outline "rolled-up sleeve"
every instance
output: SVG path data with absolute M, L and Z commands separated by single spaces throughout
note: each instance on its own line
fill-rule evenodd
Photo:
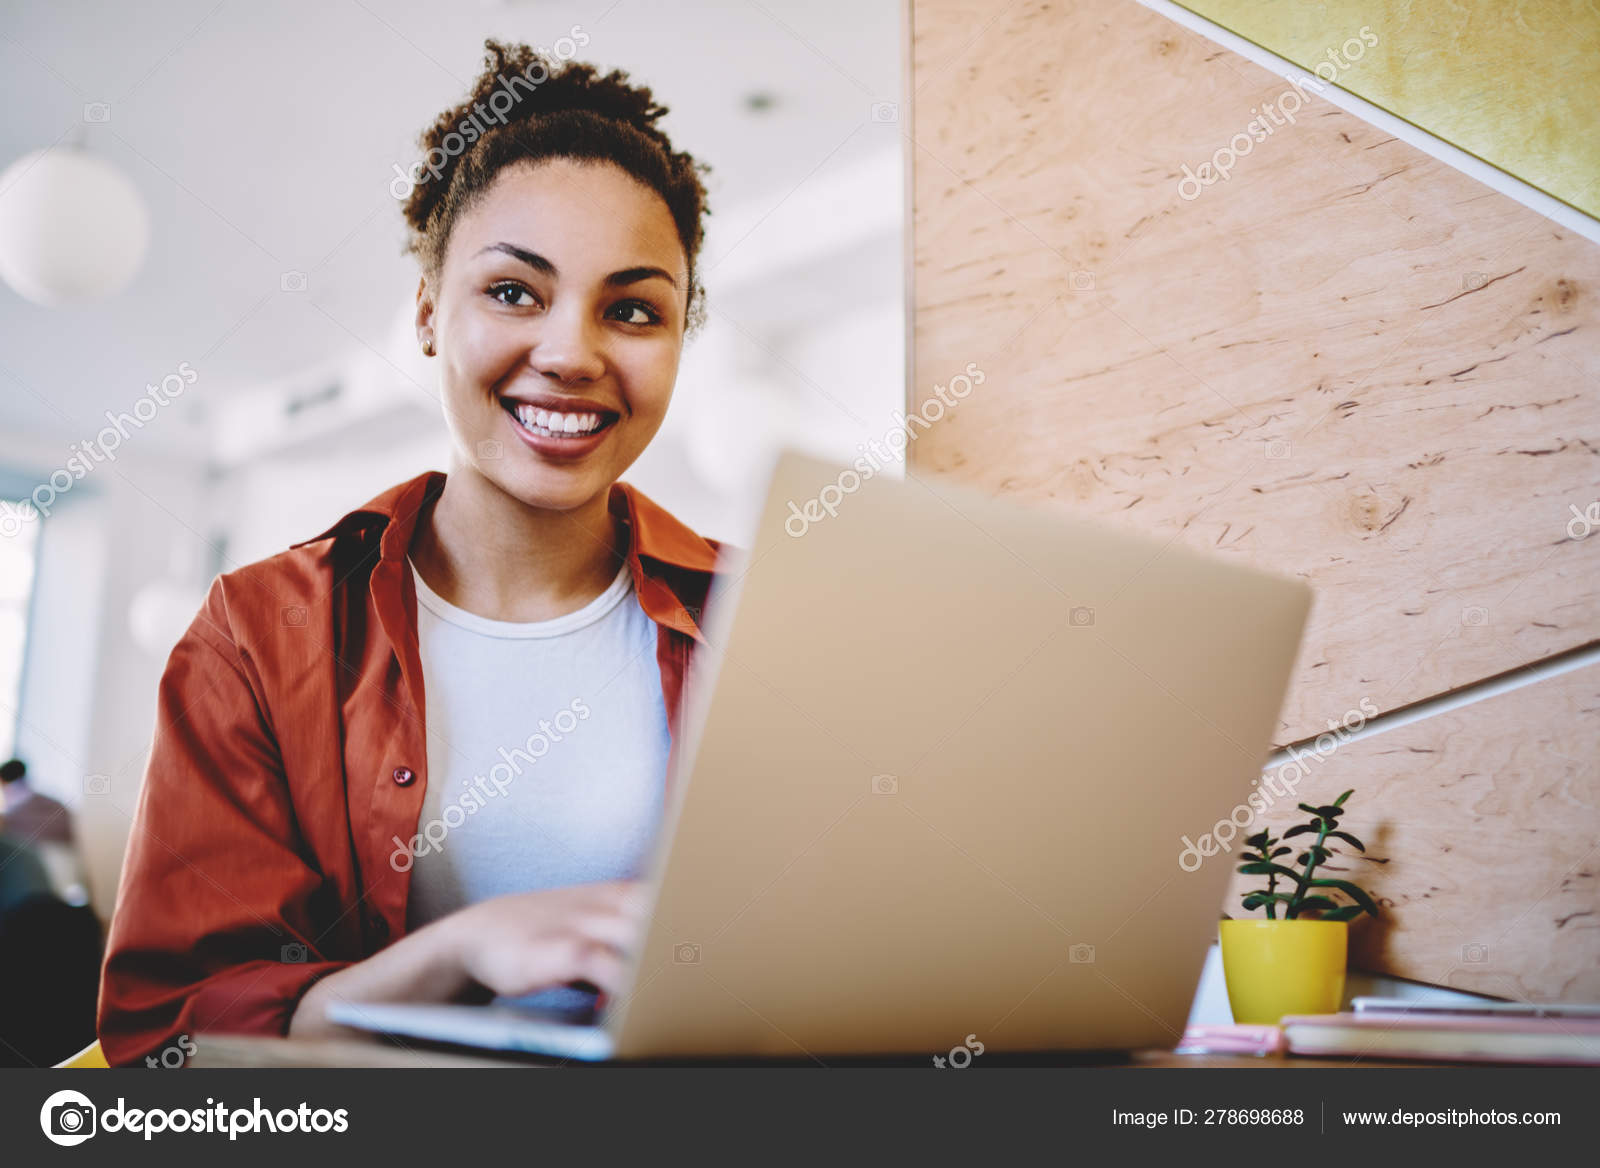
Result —
M 214 582 L 202 609 L 169 658 L 160 686 L 156 730 L 136 809 L 106 950 L 99 1001 L 98 1032 L 111 1065 L 135 1064 L 180 1038 L 210 1032 L 284 1034 L 300 998 L 317 979 L 351 963 L 324 959 L 316 944 L 325 927 L 312 910 L 323 879 L 306 857 L 272 722 L 249 662 L 240 654 L 230 629 L 222 581 Z

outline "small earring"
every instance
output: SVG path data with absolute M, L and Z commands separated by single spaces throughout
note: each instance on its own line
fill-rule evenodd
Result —
M 422 349 L 424 355 L 430 357 L 434 356 L 434 345 L 432 339 L 428 339 L 423 342 Z

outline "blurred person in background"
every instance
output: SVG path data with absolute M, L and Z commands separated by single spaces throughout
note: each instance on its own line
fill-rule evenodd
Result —
M 666 110 L 626 77 L 489 41 L 486 65 L 471 94 L 423 133 L 424 158 L 405 175 L 403 209 L 420 272 L 415 315 L 417 344 L 438 363 L 451 467 L 395 486 L 308 542 L 214 580 L 201 612 L 172 653 L 160 687 L 158 717 L 104 962 L 98 1033 L 112 1064 L 135 1063 L 183 1034 L 223 1031 L 315 1037 L 338 1031 L 322 1013 L 328 1001 L 529 1001 L 584 1010 L 615 988 L 649 900 L 637 879 L 654 843 L 677 735 L 682 693 L 720 549 L 620 479 L 659 431 L 671 398 L 685 338 L 704 310 L 696 268 L 706 207 L 701 164 L 676 149 L 657 123 Z
M 58 800 L 32 789 L 27 779 L 27 767 L 21 759 L 12 758 L 0 766 L 0 833 L 28 847 L 43 864 L 49 876 L 51 888 L 71 904 L 82 905 L 88 901 L 82 864 L 74 834 L 74 822 L 72 812 Z
M 27 780 L 27 767 L 21 759 L 13 758 L 0 765 L 0 833 L 31 843 L 51 842 L 70 847 L 74 844 L 72 818 L 66 806 L 50 796 L 34 791 Z

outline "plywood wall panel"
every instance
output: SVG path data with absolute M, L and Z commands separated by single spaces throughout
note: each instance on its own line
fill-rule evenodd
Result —
M 916 0 L 913 13 L 914 405 L 972 361 L 985 371 L 985 383 L 910 446 L 915 474 L 950 474 L 995 492 L 1104 518 L 1309 580 L 1319 594 L 1277 740 L 1307 738 L 1365 698 L 1389 710 L 1600 638 L 1600 538 L 1572 539 L 1566 522 L 1600 497 L 1600 248 L 1314 96 L 1296 117 L 1240 159 L 1230 178 L 1184 200 L 1177 181 L 1288 90 L 1287 82 L 1129 0 L 995 5 Z
M 1529 1001 L 1600 1001 L 1600 666 L 1591 666 L 1344 745 L 1308 762 L 1295 794 L 1315 805 L 1354 787 L 1343 824 L 1367 845 L 1367 855 L 1340 844 L 1328 874 L 1353 881 L 1379 898 L 1381 915 L 1352 925 L 1352 967 L 1509 999 Z M 1288 799 L 1277 800 L 1261 822 L 1278 834 L 1306 817 Z M 1241 917 L 1240 894 L 1261 885 L 1260 878 L 1235 876 L 1223 910 Z

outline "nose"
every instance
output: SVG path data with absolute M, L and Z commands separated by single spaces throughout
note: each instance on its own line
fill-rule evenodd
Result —
M 604 359 L 599 347 L 599 338 L 590 317 L 574 299 L 543 316 L 529 360 L 532 367 L 548 379 L 564 385 L 588 382 L 598 379 L 604 371 Z

